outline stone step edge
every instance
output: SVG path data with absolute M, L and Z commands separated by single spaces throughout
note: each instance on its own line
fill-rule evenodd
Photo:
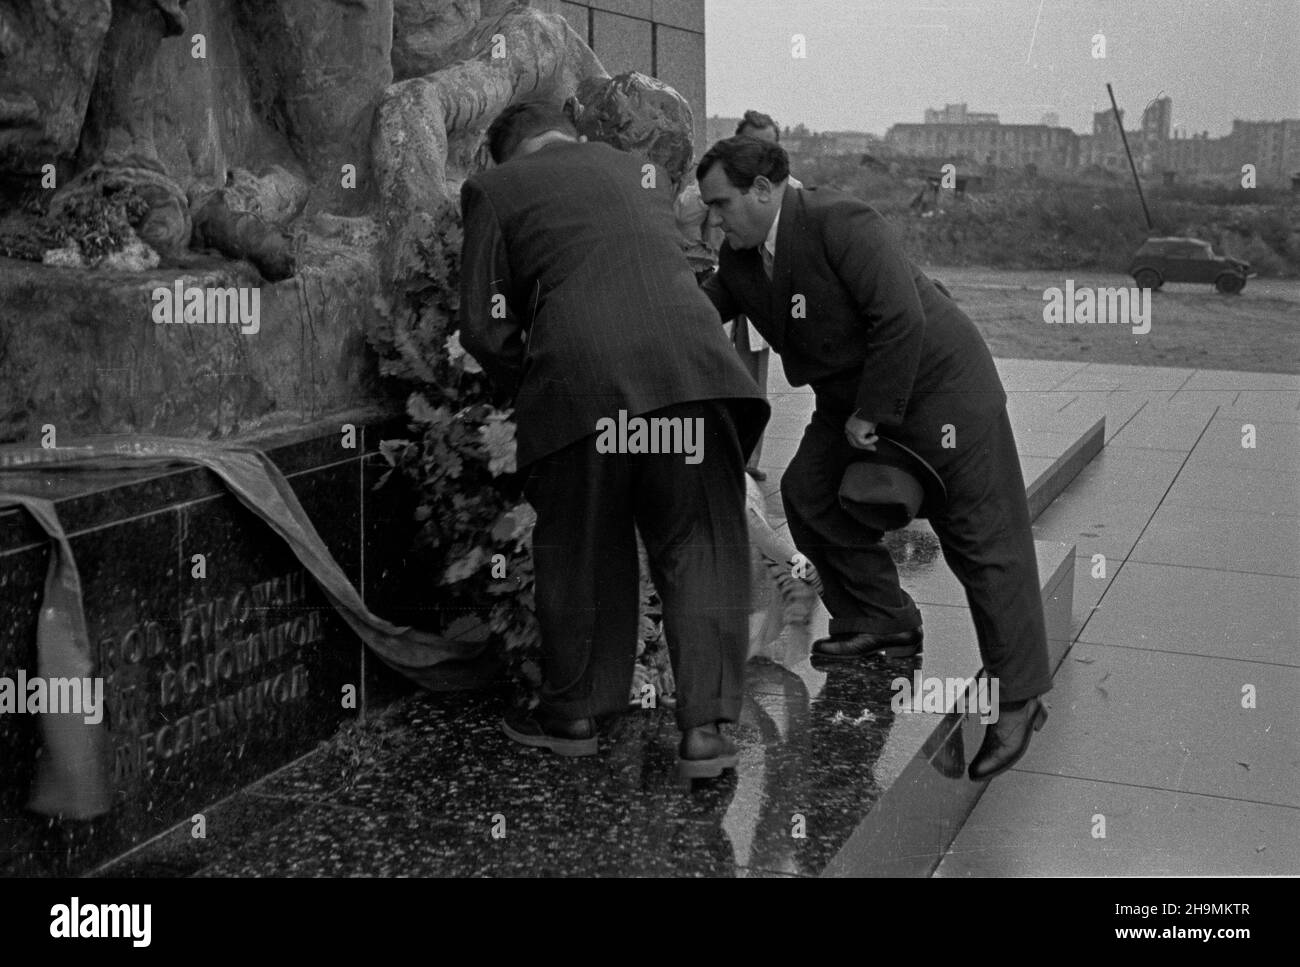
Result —
M 1105 417 L 1101 416 L 1069 447 L 1057 457 L 1052 464 L 1027 485 L 1026 492 L 1031 521 L 1035 520 L 1056 499 L 1103 448 L 1105 444 Z
M 964 769 L 981 741 L 984 728 L 977 713 L 949 713 L 941 718 L 922 746 L 824 868 L 821 877 L 927 877 L 935 870 L 989 783 L 964 779 Z M 1075 563 L 1075 544 L 1035 541 L 1041 563 L 1045 557 L 1041 550 L 1053 549 L 1062 558 L 1043 582 L 1041 592 L 1046 617 L 1051 666 L 1054 672 L 1069 645 Z M 963 772 L 959 775 L 945 775 L 943 769 L 951 770 L 959 763 Z

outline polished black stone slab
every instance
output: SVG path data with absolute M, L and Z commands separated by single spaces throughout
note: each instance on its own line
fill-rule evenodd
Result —
M 309 802 L 252 795 L 240 791 L 229 798 L 202 808 L 196 815 L 203 815 L 202 830 L 193 822 L 184 822 L 111 862 L 109 875 L 115 878 L 170 878 L 191 876 L 205 867 L 222 860 L 232 852 L 268 830 L 275 828 L 310 807 Z M 92 869 L 87 876 L 106 875 Z
M 732 730 L 743 750 L 740 769 L 717 780 L 685 782 L 675 776 L 677 732 L 671 709 L 632 710 L 605 723 L 598 756 L 572 760 L 517 746 L 500 732 L 500 717 L 510 701 L 504 692 L 409 696 L 363 733 L 351 733 L 241 793 L 242 798 L 299 804 L 274 828 L 250 828 L 246 840 L 233 827 L 222 850 L 186 845 L 177 831 L 171 845 L 110 865 L 104 875 L 144 875 L 182 869 L 199 876 L 666 876 L 819 875 L 884 793 L 875 768 L 893 727 L 888 681 L 902 663 L 845 663 L 827 673 L 826 687 L 811 697 L 799 676 L 771 663 L 755 661 L 748 668 L 749 685 L 740 723 Z M 240 812 L 258 822 L 271 814 L 245 804 Z
M 23 714 L 0 715 L 0 873 L 11 867 L 13 862 L 57 848 L 57 841 L 51 842 L 47 824 L 34 823 L 21 818 L 36 771 L 37 757 L 41 747 L 39 724 L 35 716 Z M 15 680 L 20 669 L 36 668 L 35 639 L 38 614 L 50 553 L 48 546 L 39 543 L 0 556 L 0 677 Z
M 100 470 L 6 472 L 3 478 L 4 487 L 56 500 L 64 529 L 69 533 L 122 521 L 192 501 L 225 494 L 227 490 L 215 474 L 199 466 Z M 404 420 L 387 412 L 369 409 L 349 413 L 299 429 L 252 436 L 236 442 L 260 448 L 286 477 L 344 462 L 359 462 L 368 454 L 374 454 L 381 439 L 406 435 Z M 0 510 L 0 553 L 33 543 L 44 543 L 44 534 L 19 510 Z M 345 447 L 344 425 L 356 427 L 355 447 Z M 60 440 L 60 444 L 75 445 L 76 439 Z
M 91 822 L 64 822 L 25 811 L 41 739 L 34 716 L 0 715 L 0 875 L 81 872 L 129 849 L 308 751 L 345 723 L 410 690 L 406 681 L 371 659 L 289 550 L 208 471 L 202 468 L 152 470 L 6 475 L 3 485 L 55 498 L 78 567 L 97 676 L 103 676 L 115 791 L 113 811 Z M 279 465 L 332 555 L 364 595 L 389 566 L 385 558 L 396 544 L 398 520 L 381 512 L 390 495 L 369 490 L 377 442 L 403 432 L 403 421 L 347 415 L 304 430 L 255 440 Z M 49 545 L 24 510 L 0 515 L 0 675 L 35 674 L 35 625 L 49 557 Z M 355 420 L 356 447 L 343 447 L 342 424 Z M 343 687 L 355 686 L 357 701 L 344 708 Z

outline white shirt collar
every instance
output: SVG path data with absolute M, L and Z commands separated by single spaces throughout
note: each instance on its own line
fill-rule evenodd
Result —
M 778 202 L 777 211 L 769 230 L 764 246 L 767 250 L 774 260 L 776 240 L 780 220 L 780 216 L 784 195 L 784 187 L 783 185 L 781 198 Z

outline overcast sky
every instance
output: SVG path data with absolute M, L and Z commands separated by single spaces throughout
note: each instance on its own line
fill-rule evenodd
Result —
M 739 116 L 747 107 L 767 111 L 785 126 L 803 122 L 814 130 L 863 130 L 881 134 L 894 122 L 922 122 L 924 108 L 966 101 L 969 111 L 997 113 L 1003 123 L 1039 123 L 1044 113 L 1057 112 L 1062 125 L 1090 133 L 1092 112 L 1110 107 L 1104 84 L 1111 82 L 1129 128 L 1137 127 L 1144 106 L 1163 93 L 1173 98 L 1173 126 L 1189 132 L 1229 133 L 1233 117 L 1257 120 L 1300 118 L 1300 0 L 706 0 L 708 115 Z M 793 34 L 806 36 L 807 59 L 791 57 Z M 1092 58 L 1092 37 L 1099 32 L 1105 37 L 1106 59 Z

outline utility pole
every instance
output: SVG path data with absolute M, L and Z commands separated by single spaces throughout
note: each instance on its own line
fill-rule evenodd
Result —
M 1134 161 L 1128 144 L 1121 117 L 1111 85 L 1107 82 L 1106 86 L 1126 154 L 1133 176 L 1146 221 L 1148 232 L 1153 231 L 1154 227 L 1144 196 Z

